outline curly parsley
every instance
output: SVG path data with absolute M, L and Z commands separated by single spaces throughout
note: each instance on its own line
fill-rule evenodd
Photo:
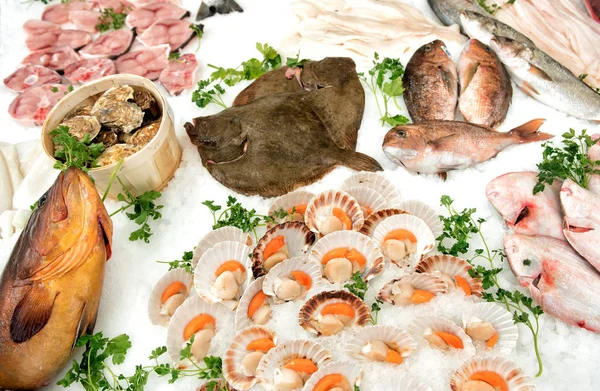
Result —
M 350 292 L 364 301 L 365 299 L 365 294 L 368 289 L 368 285 L 366 281 L 364 281 L 360 272 L 355 272 L 352 276 L 350 281 L 343 286 Z M 370 322 L 373 324 L 377 324 L 378 313 L 381 309 L 382 301 L 376 300 L 371 306 L 371 318 Z
M 120 12 L 116 12 L 113 8 L 106 8 L 101 11 L 101 14 L 98 18 L 98 23 L 95 27 L 101 34 L 110 30 L 119 30 L 125 26 L 125 20 L 130 9 L 129 7 L 122 7 L 122 9 Z
M 182 256 L 180 260 L 175 260 L 170 262 L 164 261 L 157 261 L 157 263 L 165 264 L 169 264 L 169 271 L 175 269 L 179 268 L 183 269 L 188 273 L 193 274 L 194 270 L 192 264 L 193 255 L 193 251 L 185 251 Z
M 92 143 L 88 134 L 80 141 L 70 134 L 68 126 L 61 125 L 49 133 L 53 137 L 52 140 L 55 146 L 55 151 L 54 156 L 57 160 L 53 167 L 64 172 L 70 167 L 74 167 L 86 172 L 90 169 L 98 166 L 97 159 L 104 150 L 104 145 L 101 143 Z

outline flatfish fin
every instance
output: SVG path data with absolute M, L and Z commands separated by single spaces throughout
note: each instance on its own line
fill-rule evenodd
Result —
M 39 332 L 47 323 L 51 316 L 54 304 L 57 294 L 50 291 L 41 284 L 33 284 L 30 290 L 24 296 L 14 310 L 10 326 L 10 335 L 12 340 L 16 343 L 22 343 L 27 341 Z
M 357 171 L 383 171 L 383 169 L 379 163 L 373 158 L 369 156 L 359 152 L 346 150 L 340 151 L 340 158 L 341 164 L 347 167 Z

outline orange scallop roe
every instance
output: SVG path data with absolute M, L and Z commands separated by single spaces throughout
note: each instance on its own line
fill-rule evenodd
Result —
M 348 215 L 342 209 L 338 208 L 333 208 L 332 214 L 336 217 L 341 221 L 344 228 L 344 230 L 351 230 L 352 228 L 352 221 Z
M 161 296 L 161 303 L 165 303 L 169 298 L 176 294 L 183 293 L 183 294 L 187 294 L 187 289 L 186 285 L 181 282 L 177 281 L 172 283 L 163 291 L 163 292 Z
M 274 341 L 269 338 L 260 338 L 249 343 L 246 348 L 249 351 L 258 351 L 266 353 L 267 352 L 271 349 L 275 347 L 275 345 Z
M 470 295 L 472 294 L 472 291 L 466 279 L 460 276 L 456 275 L 455 274 L 454 278 L 458 287 L 464 291 L 465 295 L 469 296 Z
M 340 303 L 335 303 L 324 306 L 321 311 L 321 315 L 329 315 L 329 314 L 346 316 L 352 318 L 355 316 L 355 312 L 353 308 L 349 304 L 338 302 Z
M 203 329 L 208 325 L 211 324 L 214 326 L 216 325 L 216 321 L 211 315 L 205 314 L 200 314 L 194 318 L 185 326 L 184 331 L 184 340 L 186 341 L 190 339 L 192 335 L 199 331 Z
M 312 285 L 312 281 L 311 277 L 307 274 L 301 271 L 292 271 L 291 274 L 294 279 L 300 284 L 302 285 L 308 290 L 310 289 Z
M 293 371 L 304 373 L 311 375 L 319 369 L 317 367 L 312 360 L 308 359 L 298 358 L 294 358 L 287 362 L 284 366 L 285 368 L 295 370 Z
M 457 336 L 451 333 L 440 331 L 434 333 L 441 338 L 446 344 L 454 348 L 458 349 L 462 349 L 464 348 L 463 341 Z
M 493 387 L 497 390 L 504 391 L 508 391 L 508 387 L 505 381 L 502 376 L 501 376 L 495 372 L 491 371 L 481 371 L 473 374 L 470 379 L 473 380 L 483 381 Z
M 401 354 L 396 351 L 397 350 L 390 349 L 387 353 L 386 358 L 386 362 L 396 364 L 401 364 L 403 361 Z
M 274 238 L 266 245 L 264 250 L 263 251 L 263 259 L 267 259 L 281 249 L 285 244 L 285 238 L 283 235 L 279 235 Z
M 257 309 L 261 307 L 266 299 L 267 299 L 267 295 L 261 290 L 256 294 L 254 296 L 251 300 L 248 307 L 248 310 L 247 314 L 249 318 L 252 318 Z
M 499 338 L 499 334 L 497 333 L 495 333 L 490 339 L 485 342 L 487 348 L 493 348 L 496 344 Z
M 366 213 L 365 212 L 365 217 L 366 217 L 371 214 L 372 214 L 372 209 L 370 208 L 366 205 L 361 205 L 364 209 Z
M 288 214 L 297 213 L 304 215 L 306 211 L 307 205 L 308 204 L 300 204 L 288 209 Z
M 219 276 L 226 271 L 233 272 L 240 270 L 241 272 L 245 272 L 246 270 L 244 266 L 239 262 L 235 260 L 229 260 L 220 265 L 214 274 L 218 277 Z
M 344 377 L 340 374 L 331 374 L 325 376 L 317 382 L 312 391 L 328 391 L 334 388 L 344 381 Z
M 349 260 L 354 263 L 357 263 L 360 267 L 364 267 L 366 264 L 366 258 L 358 250 L 354 249 L 344 248 L 340 248 L 334 249 L 326 253 L 321 260 L 323 265 L 327 264 L 330 260 L 338 258 L 345 258 Z
M 390 232 L 385 236 L 384 241 L 384 242 L 392 239 L 401 241 L 405 240 L 409 240 L 410 242 L 414 243 L 418 242 L 416 237 L 412 232 L 405 229 L 397 229 Z
M 429 291 L 416 289 L 416 291 L 415 289 L 411 298 L 411 302 L 415 304 L 420 304 L 428 302 L 432 300 L 435 296 L 435 294 Z

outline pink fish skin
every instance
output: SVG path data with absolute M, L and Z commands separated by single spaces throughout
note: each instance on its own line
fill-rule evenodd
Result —
M 563 216 L 560 207 L 559 193 L 561 184 L 557 181 L 551 186 L 546 186 L 544 191 L 534 195 L 533 189 L 537 182 L 537 172 L 512 172 L 500 176 L 489 182 L 486 188 L 486 195 L 489 201 L 503 218 L 507 226 L 517 234 L 530 235 L 544 235 L 553 237 L 561 240 L 565 239 L 562 226 Z
M 565 216 L 565 223 L 564 234 L 567 239 L 573 248 L 593 266 L 600 271 L 600 215 L 598 214 L 600 210 L 600 196 L 580 186 L 572 180 L 568 179 L 563 183 L 560 193 L 560 197 Z
M 511 268 L 521 286 L 528 288 L 534 298 L 545 312 L 570 324 L 595 332 L 600 332 L 600 274 L 575 252 L 567 242 L 544 236 L 507 235 L 504 240 L 504 247 Z

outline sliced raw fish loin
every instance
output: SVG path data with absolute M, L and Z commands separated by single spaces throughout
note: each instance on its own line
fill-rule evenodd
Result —
M 131 30 L 117 30 L 102 34 L 94 41 L 80 50 L 80 54 L 85 58 L 95 58 L 102 57 L 115 58 L 127 52 L 130 48 L 133 42 L 134 34 Z
M 70 21 L 69 17 L 70 11 L 75 10 L 90 10 L 94 8 L 94 3 L 90 2 L 78 1 L 70 1 L 70 2 L 58 4 L 50 5 L 45 8 L 41 18 L 44 21 L 51 22 L 57 24 L 62 24 L 66 23 Z
M 61 27 L 57 24 L 41 20 L 33 19 L 29 19 L 24 23 L 23 28 L 27 34 L 36 34 L 42 32 L 61 30 Z
M 180 4 L 180 0 L 132 0 L 132 2 L 137 8 L 144 7 L 149 5 L 158 4 L 171 4 L 179 6 Z
M 118 13 L 127 12 L 136 9 L 136 6 L 130 2 L 126 0 L 95 0 L 95 2 L 100 9 L 101 10 L 111 8 Z
M 83 84 L 89 81 L 97 79 L 106 76 L 116 74 L 116 66 L 112 60 L 104 58 L 99 58 L 97 59 L 85 59 L 69 64 L 64 71 L 64 76 L 73 83 L 78 84 Z
M 97 32 L 96 26 L 99 24 L 99 19 L 101 15 L 100 11 L 92 10 L 74 10 L 69 12 L 69 17 L 70 21 L 74 23 L 75 27 L 79 30 L 82 30 L 91 33 Z
M 26 39 L 26 44 L 29 50 L 40 50 L 54 47 L 67 46 L 74 49 L 78 49 L 92 42 L 92 37 L 88 32 L 80 30 L 50 30 L 48 31 L 41 30 L 31 33 L 29 33 Z
M 195 36 L 195 32 L 190 27 L 194 25 L 188 21 L 179 19 L 164 19 L 154 23 L 149 27 L 140 35 L 136 38 L 140 43 L 147 47 L 151 47 L 159 45 L 169 44 L 172 52 L 187 45 Z M 198 25 L 201 31 L 203 29 L 203 25 Z
M 59 84 L 49 84 L 30 88 L 14 99 L 9 108 L 9 114 L 14 118 L 18 120 L 28 121 L 32 121 L 37 125 L 41 125 L 50 111 L 54 106 L 68 91 L 66 86 Z
M 40 65 L 29 65 L 18 69 L 13 73 L 4 79 L 4 84 L 10 89 L 17 92 L 22 92 L 29 88 L 39 86 L 46 84 L 57 84 L 61 82 L 61 77 L 57 72 Z
M 180 94 L 183 90 L 194 87 L 194 77 L 198 64 L 195 54 L 190 53 L 182 56 L 178 59 L 169 61 L 168 65 L 161 73 L 159 79 L 160 82 L 171 95 L 176 96 Z
M 68 64 L 82 59 L 82 57 L 78 54 L 69 46 L 59 46 L 61 47 L 56 47 L 35 51 L 31 53 L 23 59 L 22 64 L 25 65 L 41 65 L 56 71 L 62 71 Z
M 156 47 L 148 48 L 133 52 L 128 53 L 119 57 L 115 62 L 118 73 L 127 73 L 142 76 L 152 80 L 158 79 L 161 73 L 168 65 L 168 58 L 170 51 L 170 46 L 166 45 L 162 45 Z
M 168 19 L 182 19 L 189 15 L 189 11 L 175 4 L 167 2 L 156 2 L 154 3 L 146 4 L 141 8 L 131 11 L 127 16 L 125 22 L 130 29 L 135 29 L 138 34 L 142 32 L 156 22 Z

